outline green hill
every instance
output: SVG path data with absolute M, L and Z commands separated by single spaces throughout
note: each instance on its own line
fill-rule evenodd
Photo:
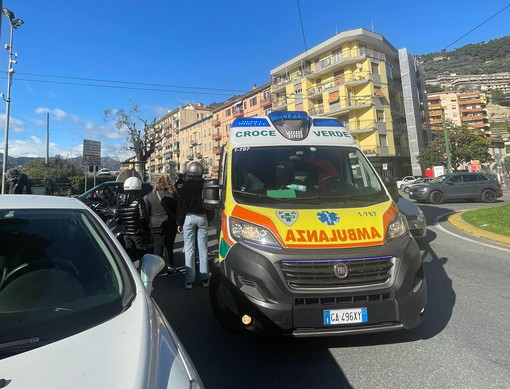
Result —
M 423 63 L 426 79 L 430 79 L 435 78 L 440 75 L 447 75 L 454 73 L 459 75 L 474 74 L 488 74 L 506 72 L 510 72 L 510 36 L 506 36 L 491 41 L 465 45 L 451 51 L 430 53 L 418 56 L 423 60 Z

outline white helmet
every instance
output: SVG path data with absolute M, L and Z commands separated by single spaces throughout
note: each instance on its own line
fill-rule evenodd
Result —
M 124 191 L 140 191 L 142 186 L 142 183 L 140 179 L 136 177 L 130 177 L 128 178 L 127 178 L 123 185 Z

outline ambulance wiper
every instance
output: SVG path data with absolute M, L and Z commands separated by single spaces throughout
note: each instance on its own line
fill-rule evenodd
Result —
M 248 196 L 255 197 L 266 200 L 272 200 L 278 202 L 284 202 L 289 199 L 286 198 L 270 197 L 257 193 L 241 191 L 242 190 L 232 190 L 233 193 L 235 193 Z M 291 200 L 295 200 L 294 198 Z

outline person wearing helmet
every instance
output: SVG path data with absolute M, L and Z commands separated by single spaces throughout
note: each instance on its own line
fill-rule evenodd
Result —
M 115 218 L 118 223 L 124 227 L 124 241 L 126 249 L 136 249 L 145 252 L 146 248 L 145 238 L 148 230 L 149 220 L 144 200 L 141 195 L 141 190 L 142 184 L 140 179 L 136 177 L 130 177 L 123 183 L 124 193 L 120 194 L 117 203 L 117 208 L 115 214 Z
M 213 211 L 207 210 L 202 206 L 202 192 L 204 181 L 202 177 L 204 170 L 202 165 L 198 162 L 192 162 L 188 167 L 186 172 L 187 176 L 186 180 L 180 192 L 177 207 L 177 218 L 178 232 L 183 233 L 185 261 L 186 270 L 185 277 L 185 289 L 191 289 L 196 277 L 195 262 L 195 241 L 196 239 L 199 255 L 199 276 L 203 287 L 208 287 L 209 283 L 209 268 L 207 251 L 208 241 L 208 227 L 214 216 Z
M 6 171 L 6 179 L 8 183 L 8 194 L 32 194 L 31 186 L 30 181 L 26 175 L 22 173 L 16 168 L 12 168 Z

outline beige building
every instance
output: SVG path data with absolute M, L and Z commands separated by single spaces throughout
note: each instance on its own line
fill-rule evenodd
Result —
M 465 125 L 469 128 L 475 129 L 483 132 L 486 136 L 490 136 L 490 128 L 489 119 L 486 108 L 486 98 L 485 93 L 481 92 L 463 93 L 455 90 L 450 92 L 444 92 L 430 93 L 427 95 L 428 105 L 428 113 L 430 122 L 431 130 L 435 131 L 443 129 L 443 111 L 445 120 L 451 121 L 454 125 L 458 126 Z

